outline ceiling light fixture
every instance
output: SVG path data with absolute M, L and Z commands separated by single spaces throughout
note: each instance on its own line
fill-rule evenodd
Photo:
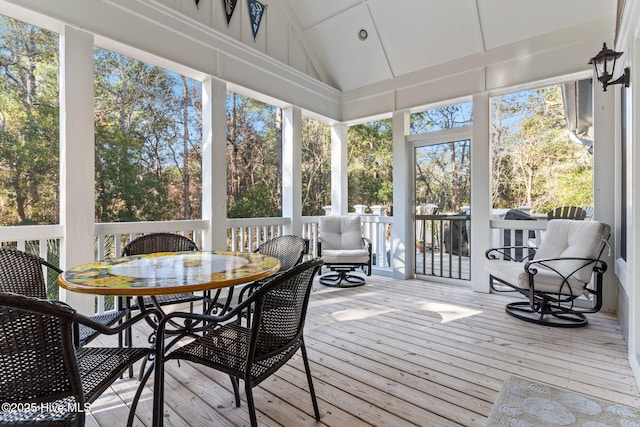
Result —
M 358 31 L 358 38 L 362 41 L 366 40 L 368 37 L 368 33 L 366 29 L 362 28 Z
M 623 84 L 627 87 L 629 87 L 630 77 L 630 67 L 625 68 L 622 76 L 612 81 L 615 71 L 616 61 L 624 52 L 617 52 L 611 49 L 607 48 L 606 43 L 603 43 L 603 48 L 596 56 L 590 59 L 589 64 L 593 64 L 597 79 L 599 81 L 603 84 L 603 91 L 607 91 L 607 86 L 617 84 Z

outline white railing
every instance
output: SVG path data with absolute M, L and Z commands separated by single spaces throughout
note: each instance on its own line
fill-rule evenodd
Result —
M 540 243 L 545 230 L 547 229 L 548 219 L 543 218 L 534 220 L 491 220 L 490 225 L 492 232 L 492 238 L 491 247 L 520 246 L 538 247 Z M 522 257 L 513 250 L 512 249 L 511 257 Z
M 16 249 L 37 255 L 42 258 L 57 266 L 59 265 L 60 245 L 60 241 L 63 236 L 64 230 L 61 225 L 33 225 L 27 226 L 0 227 L 0 247 L 7 248 Z M 46 281 L 47 293 L 53 297 L 57 298 L 57 274 L 43 266 L 43 273 Z
M 255 250 L 264 242 L 278 236 L 282 235 L 284 227 L 291 222 L 289 218 L 275 217 L 271 218 L 237 218 L 227 219 L 227 246 L 230 251 L 251 252 Z
M 30 226 L 22 226 L 0 227 L 0 246 L 15 248 L 24 251 L 31 245 L 38 245 L 39 249 L 37 252 L 41 257 L 46 259 L 47 251 L 47 242 L 52 241 L 59 241 L 63 236 L 64 228 L 60 225 L 32 225 Z
M 107 223 L 95 223 L 95 259 L 99 260 L 119 257 L 127 243 L 140 235 L 157 232 L 171 232 L 184 235 L 192 239 L 199 247 L 203 246 L 203 235 L 209 224 L 207 220 L 186 220 L 178 221 Z M 64 228 L 60 225 L 37 225 L 31 226 L 0 227 L 0 245 L 34 253 L 50 261 L 52 256 L 59 260 L 60 241 L 63 237 Z M 284 227 L 290 223 L 290 218 L 260 218 L 226 219 L 228 250 L 241 251 L 253 251 L 263 242 L 277 236 L 284 234 Z M 391 256 L 390 237 L 393 218 L 371 214 L 361 214 L 364 234 L 371 242 L 374 259 L 373 273 L 391 272 L 390 262 Z M 302 237 L 309 240 L 309 254 L 315 257 L 317 249 L 319 216 L 314 216 L 302 217 Z M 113 309 L 113 299 L 97 296 L 96 309 L 99 314 Z
M 370 240 L 372 244 L 373 270 L 379 273 L 383 271 L 391 271 L 391 261 L 392 257 L 390 239 L 392 233 L 393 217 L 370 214 L 361 214 L 361 220 L 363 224 L 364 232 L 364 236 Z
M 196 243 L 198 247 L 202 247 L 203 237 L 203 233 L 208 227 L 208 221 L 204 220 L 180 220 L 176 221 L 142 222 L 106 223 L 97 223 L 95 226 L 95 231 L 97 242 L 95 259 L 100 260 L 119 257 L 125 245 L 132 240 L 141 235 L 145 234 L 161 232 L 168 232 L 180 234 L 188 237 Z

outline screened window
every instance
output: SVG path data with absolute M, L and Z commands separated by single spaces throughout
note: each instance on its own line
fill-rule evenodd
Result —
M 58 35 L 47 30 L 4 16 L 0 17 L 0 226 L 59 223 L 59 111 L 58 72 L 59 66 Z
M 325 214 L 323 207 L 331 204 L 331 126 L 327 124 L 307 117 L 303 117 L 302 124 L 302 216 L 316 216 Z
M 379 205 L 391 207 L 393 200 L 392 135 L 391 119 L 384 119 L 351 126 L 348 131 L 348 194 L 349 210 L 353 211 L 355 205 L 364 205 L 368 207 Z
M 282 114 L 279 108 L 237 93 L 227 93 L 227 152 L 228 218 L 280 217 L 282 212 L 281 199 L 282 178 L 281 174 L 282 138 Z
M 153 221 L 201 218 L 201 83 L 184 76 L 112 51 L 98 48 L 95 52 L 95 126 L 96 148 L 96 220 L 102 222 Z
M 430 109 L 422 112 L 418 112 L 410 114 L 410 134 L 417 134 L 436 131 L 453 128 L 467 126 L 472 124 L 472 102 L 466 102 L 448 106 Z
M 493 207 L 507 209 L 529 206 L 532 214 L 544 214 L 559 206 L 577 206 L 592 212 L 593 192 L 593 161 L 592 152 L 593 136 L 591 90 L 591 79 L 511 93 L 491 98 L 491 143 L 492 169 L 491 190 Z

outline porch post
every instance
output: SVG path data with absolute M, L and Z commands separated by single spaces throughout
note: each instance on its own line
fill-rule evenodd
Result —
M 406 143 L 406 137 L 409 133 L 409 113 L 405 111 L 395 111 L 392 118 L 393 146 L 392 150 L 393 162 L 393 224 L 391 238 L 392 255 L 391 264 L 393 271 L 393 277 L 397 279 L 408 279 L 413 277 L 415 257 L 413 256 L 414 246 L 414 234 L 412 230 L 415 200 L 412 191 L 413 187 L 412 183 L 414 167 L 411 167 L 413 157 L 412 152 L 412 147 Z
M 302 116 L 301 109 L 296 107 L 290 107 L 282 109 L 282 205 L 282 216 L 286 218 L 290 218 L 290 223 L 284 226 L 284 234 L 302 235 L 302 162 L 301 146 L 302 132 Z
M 226 83 L 218 79 L 208 78 L 202 84 L 203 133 L 202 148 L 202 218 L 210 222 L 204 233 L 202 250 L 227 250 L 226 225 L 227 203 L 226 134 L 226 94 L 227 90 Z
M 346 215 L 348 212 L 348 175 L 347 162 L 348 126 L 344 124 L 332 125 L 331 132 L 331 204 L 331 215 Z
M 473 125 L 471 145 L 471 215 L 470 252 L 471 286 L 474 291 L 485 292 L 490 292 L 488 276 L 484 271 L 485 251 L 489 248 L 491 240 L 491 230 L 490 226 L 491 212 L 491 197 L 490 182 L 491 172 L 489 131 L 490 127 L 489 96 L 487 91 L 473 96 Z
M 64 269 L 80 264 L 94 261 L 95 245 L 95 202 L 94 107 L 94 42 L 92 34 L 71 27 L 65 26 L 60 38 L 60 76 L 59 80 L 60 112 L 60 222 L 63 227 L 63 237 L 61 242 L 60 267 Z M 60 288 L 60 298 L 82 313 L 89 315 L 94 314 L 95 296 L 67 291 Z
M 593 126 L 594 132 L 593 155 L 593 195 L 594 219 L 609 224 L 612 230 L 611 245 L 615 249 L 615 194 L 614 188 L 617 175 L 615 164 L 615 144 L 619 144 L 620 138 L 616 136 L 615 94 L 618 88 L 614 86 L 605 92 L 598 82 L 594 82 L 593 87 L 594 96 L 593 107 Z M 603 278 L 603 302 L 602 311 L 612 313 L 616 312 L 618 300 L 617 289 L 617 280 L 615 274 L 615 263 L 612 251 L 605 250 L 602 255 L 602 259 L 606 262 L 609 267 Z

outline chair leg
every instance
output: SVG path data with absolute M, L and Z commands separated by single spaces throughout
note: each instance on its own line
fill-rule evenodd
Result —
M 248 409 L 250 417 L 251 425 L 253 427 L 257 427 L 257 419 L 255 411 L 255 407 L 252 392 L 252 388 L 250 382 L 245 381 L 245 390 L 247 401 Z
M 145 386 L 152 372 L 154 372 L 154 367 L 150 366 L 148 370 L 141 376 L 141 380 L 138 388 L 134 397 L 132 401 L 128 419 L 127 426 L 133 426 L 133 421 L 138 403 Z M 154 394 L 155 392 L 156 386 L 154 383 Z M 155 406 L 155 399 L 154 404 Z
M 320 414 L 312 378 L 305 345 L 303 340 L 301 347 L 301 350 L 307 378 L 310 393 L 314 410 L 314 415 L 316 420 L 320 420 Z
M 232 385 L 234 391 L 235 403 L 236 407 L 240 407 L 241 403 L 239 391 L 239 382 L 237 378 L 230 375 L 230 377 Z

